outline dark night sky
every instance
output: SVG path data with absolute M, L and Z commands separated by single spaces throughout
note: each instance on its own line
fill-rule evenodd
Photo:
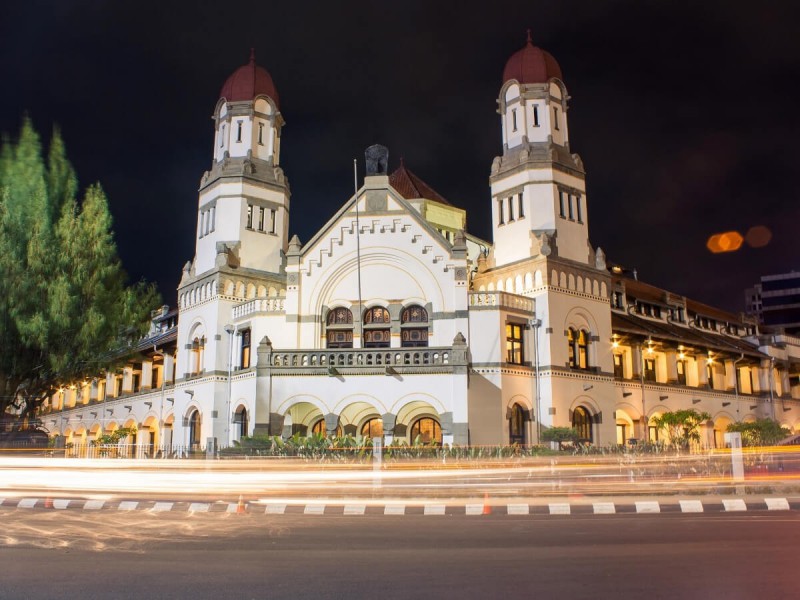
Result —
M 590 231 L 593 244 L 602 246 L 609 260 L 638 270 L 642 280 L 733 311 L 742 309 L 742 291 L 763 275 L 799 268 L 798 204 L 800 39 L 800 7 L 794 2 L 592 0 L 463 2 L 302 2 L 100 2 L 5 2 L 0 9 L 0 131 L 16 134 L 25 110 L 46 138 L 53 123 L 58 123 L 83 186 L 99 179 L 109 195 L 121 257 L 131 277 L 155 281 L 171 305 L 183 263 L 193 255 L 198 183 L 211 161 L 213 126 L 210 118 L 222 83 L 256 49 L 257 62 L 269 70 L 278 88 L 284 120 L 282 164 L 292 187 L 291 231 L 306 242 L 352 193 L 352 158 L 363 164 L 363 148 L 379 141 L 390 148 L 390 170 L 404 156 L 407 166 L 454 204 L 468 209 L 470 232 L 488 239 L 490 207 L 488 176 L 493 157 L 501 151 L 499 117 L 494 113 L 505 60 L 523 45 L 526 27 L 532 29 L 534 42 L 557 57 L 572 99 L 569 112 L 571 145 L 586 164 Z M 745 232 L 754 225 L 768 226 L 774 236 L 766 247 L 713 256 L 704 246 L 709 234 L 731 229 Z

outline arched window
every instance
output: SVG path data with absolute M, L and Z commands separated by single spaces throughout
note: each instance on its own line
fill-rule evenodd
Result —
M 373 307 L 365 311 L 364 318 L 363 346 L 367 348 L 390 347 L 390 330 L 389 325 L 391 321 L 388 310 L 382 307 Z
M 353 316 L 351 311 L 343 306 L 329 310 L 326 321 L 327 328 L 326 335 L 326 344 L 328 348 L 353 348 Z
M 418 438 L 421 443 L 426 444 L 435 443 L 442 444 L 442 437 L 441 426 L 434 418 L 428 417 L 423 417 L 414 422 L 411 427 L 410 434 L 410 439 L 413 444 Z
M 378 437 L 382 437 L 383 433 L 383 424 L 381 418 L 375 417 L 377 418 L 372 418 L 365 422 L 361 427 L 361 436 L 369 438 Z
M 525 418 L 525 411 L 519 404 L 515 403 L 511 408 L 509 419 L 509 442 L 512 444 L 526 444 Z
M 579 440 L 591 442 L 593 441 L 592 428 L 592 420 L 591 415 L 586 407 L 580 406 L 573 411 L 572 420 L 572 426 L 578 433 Z
M 321 418 L 314 423 L 311 429 L 312 434 L 320 434 L 324 436 L 327 435 L 326 423 L 324 418 Z M 334 436 L 341 437 L 342 435 L 342 429 L 341 425 L 337 425 Z
M 415 304 L 404 309 L 401 314 L 401 347 L 427 347 L 428 343 L 429 331 L 427 326 L 422 327 L 418 325 L 428 323 L 428 315 L 427 310 Z
M 201 415 L 198 410 L 194 410 L 190 415 L 188 420 L 189 424 L 189 438 L 188 442 L 191 449 L 199 449 L 201 438 Z
M 246 408 L 242 406 L 236 412 L 234 416 L 234 435 L 236 440 L 240 440 L 242 437 L 246 437 L 248 434 L 248 416 Z

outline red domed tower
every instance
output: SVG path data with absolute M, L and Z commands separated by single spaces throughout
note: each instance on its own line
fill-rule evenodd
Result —
M 199 276 L 223 265 L 232 265 L 270 273 L 279 273 L 282 268 L 282 253 L 287 247 L 289 195 L 289 186 L 280 166 L 281 130 L 284 123 L 279 107 L 279 96 L 271 74 L 255 62 L 255 54 L 252 49 L 248 63 L 236 69 L 223 84 L 213 117 L 215 130 L 212 167 L 201 179 L 196 256 L 193 265 L 193 273 Z
M 529 31 L 525 45 L 508 59 L 503 72 L 503 80 L 498 100 L 498 112 L 501 118 L 503 152 L 493 162 L 490 180 L 493 197 L 494 263 L 499 266 L 539 255 L 549 256 L 556 255 L 588 265 L 592 253 L 588 245 L 588 235 L 583 164 L 579 157 L 570 151 L 567 115 L 569 98 L 560 66 L 551 54 L 533 44 Z

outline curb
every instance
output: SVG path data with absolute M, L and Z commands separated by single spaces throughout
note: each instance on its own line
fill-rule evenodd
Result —
M 302 502 L 280 501 L 226 502 L 113 501 L 54 498 L 25 497 L 9 499 L 0 497 L 0 508 L 58 510 L 159 512 L 257 514 L 274 515 L 328 515 L 347 516 L 370 515 L 463 515 L 472 516 L 492 514 L 515 516 L 520 515 L 574 515 L 686 513 L 725 513 L 755 511 L 800 511 L 800 501 L 790 502 L 786 497 L 773 497 L 746 501 L 740 498 L 723 499 L 710 502 L 698 500 L 684 500 L 665 502 L 646 500 L 627 502 L 602 501 L 587 503 L 554 502 L 545 504 L 507 503 L 488 504 L 484 499 L 455 505 L 440 502 L 408 503 L 394 501 L 378 502 Z

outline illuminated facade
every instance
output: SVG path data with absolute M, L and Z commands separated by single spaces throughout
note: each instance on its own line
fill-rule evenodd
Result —
M 590 244 L 584 164 L 570 149 L 567 90 L 555 59 L 529 42 L 507 62 L 498 100 L 503 150 L 490 167 L 493 244 L 465 234 L 466 213 L 448 202 L 403 165 L 389 174 L 378 150 L 360 188 L 308 242 L 290 236 L 291 191 L 280 161 L 283 119 L 272 77 L 252 59 L 227 79 L 215 109 L 213 159 L 200 184 L 195 255 L 183 268 L 175 314 L 165 309 L 155 315 L 154 328 L 126 369 L 55 396 L 42 414 L 46 426 L 78 444 L 113 428 L 136 425 L 139 441 L 154 450 L 230 444 L 244 435 L 309 433 L 383 435 L 385 443 L 420 440 L 460 444 L 536 443 L 544 427 L 573 425 L 584 439 L 600 446 L 658 437 L 650 419 L 666 411 L 692 407 L 712 415 L 703 429 L 703 445 L 722 445 L 722 433 L 730 422 L 770 415 L 796 431 L 800 425 L 800 388 L 797 381 L 800 339 L 760 335 L 756 323 L 647 285 L 608 265 L 602 250 Z

